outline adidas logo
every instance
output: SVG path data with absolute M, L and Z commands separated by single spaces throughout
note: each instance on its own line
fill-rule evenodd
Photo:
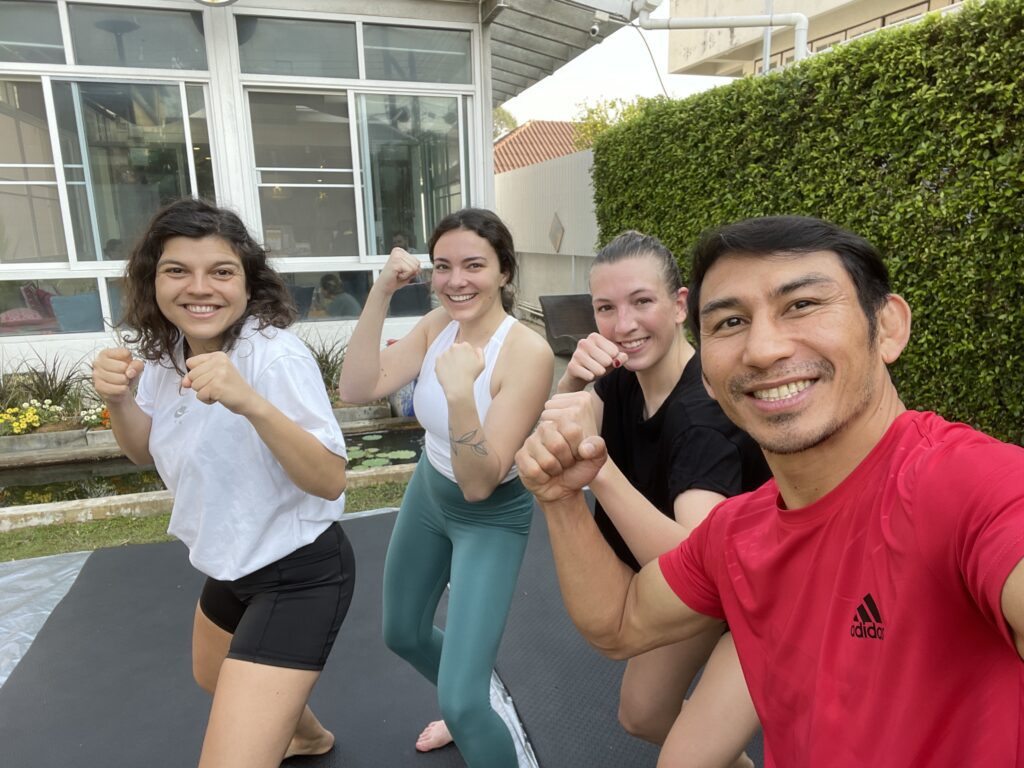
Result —
M 850 630 L 851 637 L 884 640 L 884 628 L 879 610 L 870 593 L 865 595 L 862 601 L 857 607 Z

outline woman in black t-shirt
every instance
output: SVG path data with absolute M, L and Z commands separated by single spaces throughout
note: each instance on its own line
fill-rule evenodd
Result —
M 685 539 L 721 499 L 758 488 L 770 475 L 758 445 L 727 419 L 703 387 L 699 358 L 684 332 L 687 292 L 672 254 L 655 238 L 628 231 L 611 242 L 596 257 L 589 279 L 598 331 L 580 342 L 541 419 L 568 419 L 606 440 L 609 459 L 590 486 L 598 502 L 594 518 L 616 555 L 635 570 Z M 758 725 L 730 635 L 717 630 L 683 642 L 651 651 L 628 661 L 620 690 L 619 721 L 633 735 L 663 745 L 661 763 L 674 766 L 752 766 L 743 750 Z M 708 662 L 695 692 L 683 707 L 685 695 L 696 673 Z M 582 391 L 593 382 L 593 392 Z

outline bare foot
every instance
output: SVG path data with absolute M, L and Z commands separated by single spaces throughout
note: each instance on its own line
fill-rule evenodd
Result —
M 285 753 L 285 759 L 298 755 L 321 755 L 330 751 L 334 747 L 335 739 L 331 732 L 324 729 L 320 734 L 313 738 L 305 738 L 293 737 Z
M 443 720 L 439 720 L 430 723 L 422 732 L 419 736 L 415 746 L 417 751 L 425 752 L 440 748 L 453 742 L 453 738 Z

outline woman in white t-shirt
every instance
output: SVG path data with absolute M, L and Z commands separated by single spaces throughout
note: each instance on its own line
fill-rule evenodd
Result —
M 512 458 L 536 422 L 552 384 L 553 356 L 547 342 L 510 315 L 516 264 L 511 234 L 494 213 L 479 209 L 463 209 L 441 220 L 429 242 L 433 289 L 441 305 L 423 317 L 407 335 L 381 351 L 382 326 L 392 294 L 419 274 L 419 260 L 400 248 L 394 249 L 372 288 L 349 344 L 339 386 L 342 398 L 354 403 L 386 396 L 415 379 L 414 410 L 425 430 L 425 451 L 407 488 L 389 545 L 384 574 L 383 630 L 385 643 L 437 686 L 442 718 L 428 725 L 415 744 L 419 751 L 429 751 L 454 740 L 470 768 L 516 768 L 516 748 L 507 727 L 489 703 L 490 678 L 523 556 L 532 515 L 533 499 L 519 480 Z M 445 631 L 432 625 L 436 606 L 449 580 L 450 590 Z
M 169 530 L 188 546 L 192 565 L 208 576 L 193 618 L 193 670 L 196 681 L 214 697 L 199 765 L 203 768 L 276 768 L 286 756 L 329 752 L 335 741 L 306 705 L 350 603 L 354 581 L 352 550 L 338 522 L 344 510 L 346 449 L 318 369 L 306 346 L 285 328 L 296 318 L 285 284 L 268 265 L 266 251 L 253 240 L 236 214 L 197 200 L 181 200 L 158 212 L 128 260 L 123 324 L 139 358 L 126 347 L 101 350 L 93 365 L 94 386 L 107 403 L 114 435 L 125 454 L 137 464 L 154 464 L 175 498 Z

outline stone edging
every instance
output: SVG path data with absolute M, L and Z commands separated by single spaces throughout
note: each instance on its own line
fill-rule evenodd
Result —
M 0 469 L 115 458 L 123 455 L 110 430 L 78 429 L 23 435 L 0 437 Z M 356 430 L 383 429 L 406 426 L 416 421 L 408 417 L 392 417 L 389 405 L 348 406 L 334 410 L 335 417 L 345 432 Z
M 28 527 L 61 523 L 94 521 L 118 517 L 143 517 L 169 513 L 173 504 L 171 493 L 167 490 L 108 497 L 9 507 L 0 510 L 0 533 Z M 407 482 L 414 471 L 415 464 L 403 464 L 384 467 L 354 470 L 348 474 L 348 488 L 359 488 L 386 482 Z

